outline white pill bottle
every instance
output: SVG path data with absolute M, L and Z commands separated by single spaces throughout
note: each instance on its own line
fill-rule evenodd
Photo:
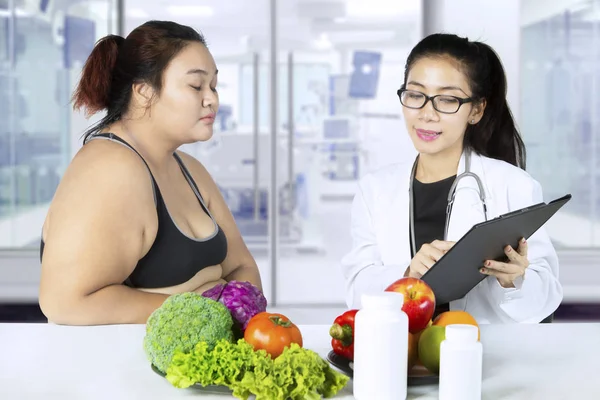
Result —
M 354 351 L 353 394 L 356 400 L 404 400 L 407 396 L 408 323 L 408 317 L 402 310 L 404 298 L 403 294 L 395 292 L 384 292 L 377 294 L 362 295 L 362 306 L 355 316 Z
M 439 400 L 480 400 L 482 387 L 482 344 L 478 340 L 479 331 L 477 326 L 464 324 L 452 324 L 445 327 L 445 340 L 441 342 L 440 351 L 439 396 Z

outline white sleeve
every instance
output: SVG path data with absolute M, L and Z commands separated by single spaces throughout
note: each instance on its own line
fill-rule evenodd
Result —
M 515 283 L 515 288 L 503 288 L 495 277 L 487 277 L 487 288 L 491 296 L 492 305 L 504 320 L 528 323 L 538 323 L 555 311 L 561 303 L 563 296 L 563 291 L 559 279 L 559 264 L 557 255 L 549 236 L 543 226 L 527 240 L 528 246 L 528 257 L 530 264 L 525 273 L 524 277 L 519 279 Z M 509 203 L 511 211 L 526 207 L 543 201 L 542 189 L 539 183 L 530 177 L 527 182 L 520 181 L 518 185 L 514 185 L 512 191 L 509 190 Z
M 346 289 L 346 302 L 349 309 L 361 309 L 361 294 L 381 292 L 392 283 L 403 276 L 406 269 L 409 265 L 410 261 L 405 265 L 383 265 L 377 242 L 377 238 L 372 217 L 365 194 L 365 181 L 360 181 L 353 201 L 351 213 L 351 227 L 352 249 L 341 261 L 342 272 L 345 279 Z

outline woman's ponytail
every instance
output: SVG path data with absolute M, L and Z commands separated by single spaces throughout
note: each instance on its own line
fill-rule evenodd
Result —
M 503 160 L 522 169 L 526 169 L 526 157 L 525 146 L 516 126 L 514 119 L 507 101 L 507 82 L 505 72 L 501 61 L 498 55 L 489 45 L 479 42 L 473 42 L 477 46 L 481 62 L 486 66 L 479 71 L 486 74 L 474 78 L 481 88 L 482 96 L 486 101 L 486 109 L 480 122 L 476 125 L 471 127 L 471 131 L 465 136 L 466 144 L 483 154 L 489 157 Z
M 78 110 L 85 107 L 87 117 L 91 116 L 98 112 L 109 108 L 109 101 L 114 68 L 118 57 L 119 48 L 125 39 L 117 35 L 108 35 L 98 41 L 85 63 L 79 83 L 73 95 L 73 109 Z

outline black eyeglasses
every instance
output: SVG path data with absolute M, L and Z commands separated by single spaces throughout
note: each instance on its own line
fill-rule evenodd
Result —
M 445 114 L 453 114 L 457 112 L 463 104 L 473 102 L 473 98 L 460 98 L 455 96 L 445 95 L 428 96 L 421 92 L 401 88 L 397 91 L 401 104 L 407 108 L 416 109 L 421 109 L 426 105 L 428 101 L 431 101 L 435 110 Z

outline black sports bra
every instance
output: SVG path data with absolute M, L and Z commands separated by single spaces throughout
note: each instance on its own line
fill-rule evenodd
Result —
M 164 202 L 158 186 L 147 164 L 143 158 L 134 148 L 121 138 L 111 133 L 96 134 L 92 138 L 102 137 L 118 141 L 133 150 L 144 162 L 148 168 L 152 179 L 158 217 L 158 228 L 155 240 L 147 254 L 139 260 L 134 270 L 123 284 L 131 287 L 146 288 L 154 288 L 174 286 L 186 282 L 204 268 L 222 263 L 227 254 L 227 240 L 225 235 L 210 213 L 206 206 L 195 182 L 179 156 L 175 152 L 173 155 L 180 167 L 182 172 L 195 194 L 201 206 L 214 223 L 215 231 L 211 236 L 203 239 L 195 239 L 184 234 L 177 226 L 171 217 Z M 43 254 L 44 243 L 42 239 L 40 251 L 40 259 Z

